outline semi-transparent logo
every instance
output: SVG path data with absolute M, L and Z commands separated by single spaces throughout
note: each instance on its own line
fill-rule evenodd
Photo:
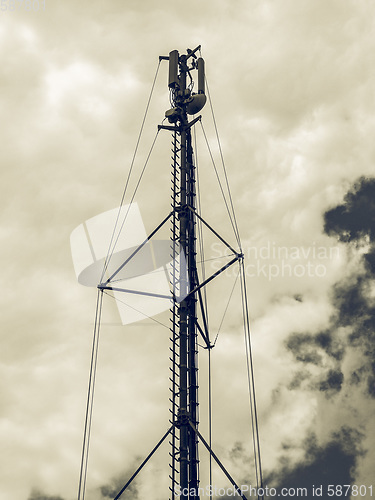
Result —
M 80 284 L 91 287 L 105 286 L 114 297 L 120 314 L 122 325 L 133 323 L 158 314 L 170 308 L 173 300 L 182 301 L 189 291 L 187 283 L 184 292 L 180 291 L 180 278 L 181 272 L 185 277 L 187 268 L 185 258 L 178 245 L 169 240 L 152 238 L 148 239 L 139 208 L 136 202 L 100 214 L 82 223 L 72 231 L 70 239 L 72 258 L 77 279 Z

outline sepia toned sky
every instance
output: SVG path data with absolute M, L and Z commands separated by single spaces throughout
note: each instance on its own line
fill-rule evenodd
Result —
M 373 59 L 375 44 L 375 5 L 369 0 L 328 0 L 144 1 L 45 1 L 45 9 L 26 11 L 26 4 L 11 12 L 8 0 L 0 14 L 1 261 L 0 438 L 0 500 L 71 500 L 77 497 L 78 480 L 96 292 L 77 283 L 70 251 L 69 235 L 81 223 L 119 204 L 160 55 L 202 45 L 207 77 L 245 254 L 262 456 L 265 485 L 294 487 L 333 484 L 372 485 L 375 466 L 374 442 L 375 382 L 374 354 L 375 194 L 375 73 Z M 168 427 L 169 332 L 151 320 L 122 327 L 114 302 L 107 296 L 104 306 L 86 496 L 93 500 L 111 499 Z M 213 338 L 220 329 L 213 355 L 213 448 L 241 484 L 253 483 L 245 358 L 238 285 L 231 269 L 211 289 L 210 317 Z M 148 233 L 169 213 L 170 136 L 162 132 L 155 147 L 136 199 Z M 199 124 L 196 128 L 203 214 L 234 246 L 234 239 Z M 156 132 L 169 106 L 166 61 L 160 67 L 129 190 L 133 189 Z M 128 498 L 165 498 L 168 493 L 168 445 L 141 475 Z M 201 430 L 207 436 L 207 353 L 202 349 L 200 382 L 202 395 Z M 204 126 L 218 165 L 220 161 L 209 105 L 202 112 Z M 210 271 L 215 270 L 223 249 L 210 239 L 205 253 Z M 234 284 L 235 291 L 221 327 L 222 314 Z M 226 486 L 221 473 L 214 471 L 214 484 Z M 202 483 L 207 471 L 202 450 Z M 168 326 L 167 313 L 155 318 Z

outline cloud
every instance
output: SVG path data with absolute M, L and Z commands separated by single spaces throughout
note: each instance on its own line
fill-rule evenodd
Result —
M 344 377 L 342 372 L 338 370 L 329 370 L 328 375 L 327 373 L 327 378 L 320 383 L 320 387 L 319 388 L 321 391 L 338 392 L 341 390 L 343 382 Z
M 341 202 L 342 191 L 355 177 L 373 170 L 374 144 L 373 97 L 374 7 L 364 0 L 341 2 L 239 0 L 235 6 L 223 0 L 202 3 L 193 0 L 186 11 L 182 2 L 91 1 L 55 3 L 46 1 L 45 13 L 1 13 L 0 42 L 1 61 L 2 214 L 0 231 L 2 269 L 1 436 L 6 462 L 0 464 L 1 499 L 25 500 L 32 485 L 39 487 L 31 493 L 38 499 L 72 499 L 79 460 L 94 300 L 92 294 L 75 283 L 68 241 L 71 230 L 83 221 L 117 205 L 136 140 L 143 111 L 159 56 L 201 44 L 244 246 L 274 242 L 280 246 L 321 246 L 338 243 L 321 232 L 323 211 Z M 285 435 L 293 434 L 296 442 L 290 449 L 290 466 L 303 455 L 303 437 L 322 418 L 329 430 L 345 417 L 365 428 L 372 382 L 373 333 L 371 286 L 366 274 L 349 277 L 345 264 L 350 257 L 343 254 L 334 262 L 326 262 L 327 276 L 323 279 L 282 278 L 269 282 L 259 277 L 248 281 L 254 332 L 256 378 L 266 468 L 278 470 L 278 454 Z M 168 346 L 159 330 L 148 335 L 147 323 L 138 328 L 118 331 L 106 327 L 103 332 L 89 473 L 97 499 L 115 490 L 122 464 L 132 462 L 139 448 L 145 453 L 168 418 Z M 215 431 L 220 449 L 233 450 L 231 461 L 242 462 L 239 442 L 249 425 L 236 409 L 247 400 L 237 356 L 242 356 L 238 318 L 229 312 L 216 348 L 219 383 L 214 388 L 218 410 Z M 165 136 L 168 154 L 158 152 L 140 197 L 152 228 L 169 201 L 169 159 L 169 137 Z M 200 164 L 207 220 L 232 240 L 207 171 L 208 160 Z M 168 106 L 167 67 L 163 62 L 150 114 L 147 140 L 154 133 Z M 225 282 L 215 298 L 210 321 L 220 323 L 222 299 L 227 297 Z M 364 270 L 374 273 L 375 257 L 371 244 L 361 260 Z M 361 234 L 342 209 L 341 218 L 352 235 Z M 330 227 L 341 231 L 337 211 Z M 365 461 L 361 470 L 373 471 L 371 457 Z M 203 113 L 207 124 L 210 113 L 207 106 Z M 353 193 L 353 207 L 361 205 Z M 333 282 L 340 282 L 329 296 Z
M 285 344 L 288 350 L 293 353 L 294 358 L 305 367 L 296 371 L 294 377 L 288 387 L 293 390 L 298 388 L 308 380 L 310 390 L 316 389 L 324 393 L 328 397 L 332 397 L 335 393 L 340 392 L 344 380 L 344 376 L 340 369 L 340 366 L 345 354 L 345 345 L 343 341 L 334 329 L 332 331 L 328 330 L 316 334 L 298 333 L 294 333 L 286 339 Z M 309 366 L 319 367 L 319 371 L 311 370 Z
M 295 333 L 289 336 L 286 342 L 286 347 L 293 352 L 297 360 L 306 363 L 312 363 L 318 365 L 322 365 L 322 354 L 319 354 L 319 350 L 338 360 L 342 359 L 344 352 L 344 347 L 339 344 L 339 340 L 335 340 L 330 331 L 325 331 L 317 334 L 316 335 Z
M 303 457 L 299 456 L 301 445 L 291 436 L 285 436 L 284 443 L 288 451 L 284 457 L 280 448 L 279 461 L 272 469 L 267 469 L 268 474 L 284 475 L 283 481 L 277 484 L 299 486 L 298 479 L 304 477 L 303 481 L 320 483 L 319 464 L 329 463 L 336 454 L 336 461 L 341 464 L 342 478 L 349 482 L 362 476 L 363 462 L 373 463 L 370 413 L 374 398 L 375 376 L 374 368 L 375 316 L 373 276 L 367 255 L 373 255 L 373 204 L 375 185 L 375 179 L 362 177 L 357 180 L 343 197 L 344 201 L 324 212 L 325 232 L 346 246 L 347 271 L 329 288 L 328 299 L 332 307 L 323 329 L 308 327 L 288 331 L 284 338 L 284 345 L 293 358 L 291 369 L 292 375 L 286 388 L 297 397 L 306 392 L 318 402 L 319 412 L 312 416 L 310 428 L 306 431 L 311 434 L 313 428 L 321 430 L 313 440 L 302 444 Z M 327 478 L 332 484 L 339 479 L 339 470 L 328 465 L 332 479 Z M 350 444 L 356 442 L 361 446 L 353 447 L 353 453 L 348 452 L 348 447 L 344 448 L 345 440 Z M 281 397 L 274 399 L 274 408 L 278 406 Z M 334 419 L 341 430 L 334 430 Z M 354 434 L 354 427 L 358 427 L 359 435 Z M 319 424 L 320 420 L 325 428 L 324 432 Z M 279 469 L 283 461 L 289 463 Z M 309 462 L 309 452 L 314 461 Z
M 351 375 L 351 379 L 357 383 L 361 380 L 366 381 L 368 393 L 375 399 L 375 367 L 374 363 L 375 353 L 375 323 L 374 318 L 375 308 L 373 307 L 371 297 L 368 297 L 368 279 L 358 279 L 356 283 L 351 283 L 338 289 L 335 297 L 336 303 L 340 312 L 338 323 L 346 325 L 350 327 L 350 333 L 348 337 L 348 343 L 352 348 L 362 353 L 362 363 L 354 369 Z
M 368 394 L 375 398 L 375 366 L 373 361 L 375 357 L 375 324 L 374 317 L 375 309 L 372 292 L 373 282 L 373 257 L 375 250 L 375 197 L 375 179 L 362 177 L 355 182 L 353 186 L 344 197 L 343 203 L 325 213 L 325 224 L 324 228 L 327 233 L 347 243 L 352 252 L 360 253 L 362 267 L 351 277 L 338 283 L 334 290 L 333 302 L 338 312 L 336 322 L 338 326 L 350 327 L 350 334 L 348 338 L 348 343 L 351 347 L 361 351 L 363 358 L 363 364 L 355 369 L 351 375 L 352 382 L 358 384 L 360 380 L 366 379 Z
M 129 467 L 128 471 L 118 475 L 106 484 L 95 488 L 86 490 L 86 495 L 97 500 L 104 500 L 113 499 L 125 485 L 133 473 L 135 469 L 140 463 L 134 463 L 134 470 Z M 51 495 L 44 493 L 39 489 L 33 489 L 27 500 L 66 500 L 66 497 Z M 132 481 L 132 482 L 122 494 L 120 498 L 125 500 L 129 499 L 136 500 L 139 496 L 137 484 L 137 478 Z
M 100 492 L 104 500 L 105 499 L 113 499 L 125 485 L 131 476 L 131 472 L 115 479 L 109 484 L 100 487 Z M 121 496 L 124 500 L 128 499 L 132 499 L 136 500 L 139 496 L 136 478 L 127 488 Z
M 339 241 L 350 242 L 358 241 L 367 236 L 372 243 L 375 239 L 375 178 L 360 177 L 355 183 L 348 193 L 345 195 L 343 203 L 327 211 L 324 215 L 325 222 L 324 227 L 325 232 L 329 235 L 338 237 Z
M 49 496 L 44 494 L 38 490 L 33 490 L 31 494 L 28 499 L 29 500 L 65 500 L 61 497 L 59 496 Z
M 335 485 L 352 484 L 355 477 L 358 460 L 364 453 L 361 447 L 363 436 L 358 430 L 347 427 L 342 427 L 341 429 L 332 434 L 328 442 L 323 446 L 318 443 L 316 436 L 312 433 L 305 440 L 304 447 L 305 453 L 303 459 L 296 465 L 291 467 L 287 458 L 281 460 L 283 464 L 280 471 L 276 475 L 265 478 L 265 484 L 278 486 L 276 488 L 307 488 L 309 499 L 313 497 L 312 490 L 313 485 L 317 486 L 323 485 L 324 494 L 321 498 L 329 498 L 326 493 L 328 484 Z
M 296 332 L 289 335 L 285 342 L 286 346 L 298 362 L 304 365 L 304 377 L 300 376 L 301 371 L 297 372 L 295 378 L 291 383 L 292 388 L 298 387 L 308 378 L 313 385 L 328 396 L 336 394 L 342 390 L 344 384 L 354 384 L 358 386 L 361 381 L 365 384 L 369 396 L 375 397 L 375 369 L 373 361 L 375 354 L 374 342 L 375 336 L 374 306 L 372 296 L 372 275 L 367 256 L 372 256 L 374 251 L 372 242 L 375 237 L 375 228 L 374 223 L 375 213 L 375 180 L 363 177 L 356 181 L 344 197 L 344 202 L 324 213 L 324 229 L 327 234 L 347 244 L 350 256 L 355 257 L 361 264 L 334 285 L 330 294 L 334 310 L 327 329 L 313 334 Z M 348 358 L 353 358 L 353 351 L 361 352 L 361 358 L 352 364 L 350 373 L 343 374 L 343 367 Z M 314 365 L 320 368 L 320 372 L 314 376 L 308 367 Z M 362 248 L 360 254 L 358 248 Z
M 279 495 L 282 488 L 294 490 L 294 494 L 290 493 L 291 497 L 296 495 L 297 488 L 304 489 L 303 496 L 309 500 L 318 497 L 328 500 L 327 489 L 329 485 L 351 485 L 356 477 L 356 470 L 360 460 L 365 454 L 362 446 L 363 436 L 359 430 L 344 426 L 329 435 L 329 439 L 324 444 L 320 444 L 318 438 L 311 430 L 303 441 L 303 454 L 297 463 L 291 461 L 289 455 L 285 454 L 279 458 L 279 468 L 263 476 L 263 487 L 275 488 Z M 234 452 L 235 458 L 242 458 L 245 462 L 245 455 L 241 446 L 237 442 Z M 238 484 L 256 487 L 256 483 L 246 476 L 242 476 Z M 314 495 L 315 488 L 322 487 L 323 496 Z M 285 452 L 290 447 L 290 443 L 284 442 L 283 447 Z M 232 497 L 223 495 L 222 499 L 227 500 Z

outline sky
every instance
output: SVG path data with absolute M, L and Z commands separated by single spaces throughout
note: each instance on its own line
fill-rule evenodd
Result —
M 0 13 L 1 204 L 0 251 L 2 265 L 0 379 L 0 500 L 71 500 L 77 497 L 79 469 L 96 297 L 96 290 L 77 283 L 70 248 L 70 233 L 85 221 L 119 205 L 160 55 L 202 46 L 208 84 L 228 174 L 245 257 L 264 482 L 273 487 L 307 487 L 312 499 L 312 485 L 366 485 L 368 498 L 375 471 L 374 433 L 375 389 L 374 340 L 375 209 L 374 142 L 375 71 L 373 66 L 375 5 L 370 0 L 251 0 L 191 2 L 95 0 L 78 2 L 50 0 L 32 4 L 4 0 Z M 110 499 L 168 428 L 169 345 L 166 312 L 146 321 L 122 326 L 114 301 L 107 297 L 104 304 L 87 483 L 87 499 Z M 213 337 L 219 331 L 213 352 L 213 448 L 240 484 L 254 484 L 243 334 L 235 270 L 227 271 L 211 289 L 210 319 Z M 169 211 L 170 137 L 164 130 L 159 136 L 136 198 L 146 230 L 151 231 Z M 234 246 L 235 242 L 199 123 L 196 127 L 203 215 Z M 169 107 L 166 61 L 160 67 L 129 190 L 133 189 L 158 127 Z M 168 486 L 168 449 L 165 445 L 136 482 L 127 498 L 165 498 Z M 207 436 L 207 352 L 201 351 L 201 432 Z M 220 160 L 210 108 L 206 105 L 201 118 L 218 165 Z M 209 270 L 215 270 L 224 249 L 209 237 L 205 253 Z M 233 286 L 235 291 L 222 325 L 223 310 Z M 215 485 L 226 486 L 223 476 L 214 469 Z M 202 450 L 202 482 L 207 475 L 207 461 Z

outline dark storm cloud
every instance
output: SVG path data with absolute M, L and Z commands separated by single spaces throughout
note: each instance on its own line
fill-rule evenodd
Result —
M 349 345 L 361 351 L 363 356 L 363 364 L 351 373 L 351 382 L 357 384 L 364 379 L 366 383 L 368 393 L 375 398 L 375 307 L 369 293 L 375 269 L 375 179 L 361 177 L 346 195 L 342 204 L 326 212 L 324 216 L 326 233 L 352 245 L 360 245 L 362 240 L 366 240 L 370 243 L 369 248 L 365 248 L 363 259 L 364 270 L 348 280 L 340 282 L 334 289 L 334 304 L 338 310 L 337 326 L 351 326 L 351 333 L 349 337 Z
M 313 494 L 313 487 L 322 486 L 323 496 L 318 497 L 326 500 L 331 497 L 326 495 L 328 485 L 348 485 L 354 482 L 359 458 L 363 457 L 365 453 L 362 446 L 363 435 L 357 430 L 344 425 L 339 431 L 331 433 L 327 443 L 323 445 L 319 444 L 316 435 L 310 432 L 303 442 L 304 456 L 297 464 L 291 462 L 287 454 L 281 454 L 279 461 L 279 468 L 263 476 L 263 485 L 269 488 L 274 487 L 279 491 L 283 488 L 293 489 L 306 488 L 307 495 L 302 495 L 308 500 L 316 498 Z M 241 443 L 236 443 L 232 451 L 237 459 L 245 456 Z M 255 484 L 247 477 L 241 479 L 240 484 Z M 283 443 L 282 448 L 286 453 L 289 449 L 291 444 Z M 222 500 L 229 500 L 230 496 L 222 496 Z
M 342 372 L 338 370 L 329 370 L 328 375 L 327 373 L 327 378 L 320 383 L 320 385 L 319 389 L 324 392 L 327 391 L 338 392 L 341 390 L 343 382 L 344 377 Z
M 330 395 L 340 392 L 345 382 L 344 376 L 340 365 L 347 349 L 355 349 L 361 353 L 361 365 L 357 364 L 348 377 L 348 384 L 357 385 L 363 382 L 369 395 L 375 398 L 375 308 L 370 294 L 375 265 L 375 179 L 360 177 L 344 198 L 343 203 L 327 211 L 324 215 L 324 231 L 329 235 L 348 245 L 348 249 L 355 252 L 365 241 L 367 245 L 362 256 L 362 266 L 349 276 L 337 283 L 333 288 L 331 294 L 335 312 L 331 319 L 330 328 L 317 334 L 294 333 L 286 340 L 286 346 L 293 354 L 296 360 L 306 365 L 310 364 L 323 367 L 327 356 L 335 365 L 325 372 L 323 380 L 313 382 L 313 386 Z M 293 389 L 300 386 L 303 379 L 299 373 L 288 388 Z M 349 331 L 347 335 L 343 335 L 343 329 Z
M 334 296 L 334 304 L 338 311 L 339 315 L 337 320 L 339 325 L 346 326 L 352 324 L 354 320 L 359 321 L 368 314 L 368 303 L 366 297 L 366 287 L 368 279 L 365 275 L 358 275 L 353 278 L 341 282 L 336 285 L 333 290 Z
M 330 484 L 336 485 L 351 484 L 355 477 L 355 471 L 357 464 L 357 458 L 363 455 L 363 451 L 361 448 L 361 441 L 363 437 L 357 430 L 346 427 L 343 427 L 339 432 L 333 433 L 328 443 L 323 447 L 318 444 L 316 436 L 312 433 L 305 441 L 305 455 L 302 461 L 294 467 L 291 467 L 287 458 L 280 457 L 281 467 L 280 471 L 276 475 L 265 478 L 264 484 L 273 485 L 279 489 L 284 488 L 306 488 L 308 493 L 307 499 L 313 498 L 312 491 L 313 485 L 323 485 L 323 491 L 327 492 L 327 486 Z M 328 498 L 324 493 L 321 498 Z
M 314 388 L 326 393 L 327 397 L 333 395 L 341 390 L 344 378 L 343 374 L 339 368 L 339 363 L 342 359 L 345 351 L 342 341 L 337 336 L 334 332 L 325 331 L 317 334 L 293 333 L 286 341 L 286 346 L 293 354 L 296 360 L 306 365 L 314 365 L 322 368 L 317 380 L 313 380 L 310 384 L 310 388 Z M 310 378 L 310 373 L 306 370 L 298 370 L 288 387 L 292 390 L 299 388 L 305 379 Z M 327 355 L 331 362 L 335 365 L 334 369 L 325 369 L 325 362 Z
M 296 359 L 305 363 L 311 363 L 317 365 L 321 365 L 322 361 L 322 357 L 317 351 L 315 346 L 315 342 L 312 340 L 310 335 L 306 335 L 297 333 L 290 336 L 287 342 L 287 346 L 294 354 Z
M 341 360 L 344 354 L 344 347 L 339 339 L 335 338 L 331 331 L 326 330 L 315 335 L 302 333 L 294 333 L 290 335 L 286 342 L 287 349 L 294 353 L 296 360 L 317 365 L 322 365 L 323 353 L 327 354 L 334 359 Z
M 354 185 L 352 189 L 345 195 L 343 203 L 331 209 L 324 214 L 325 223 L 324 228 L 325 232 L 331 236 L 337 236 L 340 241 L 347 242 L 357 241 L 368 234 L 372 242 L 375 238 L 375 179 L 361 177 Z
M 371 248 L 364 256 L 365 264 L 367 271 L 371 273 L 373 275 L 375 275 L 375 248 Z
M 348 284 L 344 282 L 334 290 L 335 294 L 334 301 L 339 314 L 337 320 L 338 326 L 351 326 L 351 332 L 348 338 L 350 345 L 363 350 L 364 355 L 373 361 L 375 353 L 374 347 L 375 335 L 375 307 L 373 307 L 372 300 L 368 295 L 369 278 L 363 275 L 358 277 L 355 282 Z

